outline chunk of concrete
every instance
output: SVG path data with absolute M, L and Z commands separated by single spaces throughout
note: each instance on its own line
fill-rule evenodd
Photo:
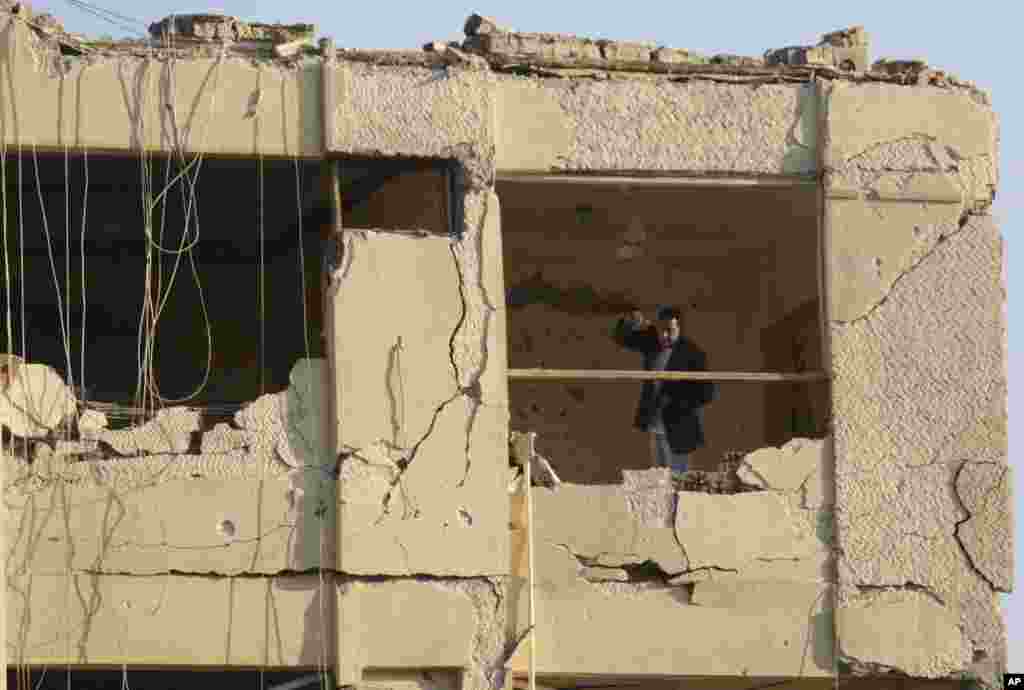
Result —
M 854 200 L 833 200 L 827 209 L 831 248 L 829 262 L 830 276 L 831 318 L 838 321 L 851 321 L 864 315 L 888 295 L 897 281 L 934 248 L 937 243 L 957 230 L 962 210 L 960 204 L 882 202 L 858 199 Z
M 698 493 L 680 492 L 676 516 L 676 534 L 688 557 L 690 568 L 751 569 L 760 561 L 783 560 L 797 560 L 810 557 L 814 549 L 813 539 L 800 528 L 800 522 L 790 509 L 787 501 L 782 495 L 770 492 L 754 492 L 731 495 L 714 495 Z
M 337 685 L 357 685 L 361 680 L 365 668 L 462 668 L 472 665 L 472 642 L 477 629 L 476 615 L 470 598 L 461 592 L 431 582 L 395 581 L 391 582 L 356 582 L 339 591 L 337 602 L 338 634 L 337 663 Z M 411 625 L 409 621 L 430 621 L 429 627 Z
M 998 591 L 1011 592 L 1013 585 L 1014 557 L 1012 531 L 1013 513 L 1011 469 L 1009 465 L 997 463 L 978 463 L 968 462 L 961 469 L 956 478 L 956 492 L 969 515 L 968 520 L 957 525 L 957 537 L 970 557 L 972 563 Z
M 108 427 L 108 420 L 106 414 L 100 411 L 91 409 L 84 409 L 78 418 L 78 428 L 81 433 L 87 434 L 97 432 Z
M 242 449 L 253 442 L 256 433 L 244 430 L 234 429 L 225 423 L 218 423 L 214 428 L 203 433 L 201 439 L 201 454 L 224 453 Z
M 43 364 L 25 363 L 19 356 L 7 355 L 0 369 L 0 383 L 3 387 L 0 393 L 0 424 L 8 428 L 13 435 L 27 438 L 45 436 L 57 429 L 64 422 L 73 418 L 77 409 L 76 399 L 59 374 L 49 366 Z
M 672 64 L 702 64 L 707 62 L 707 58 L 684 49 L 665 47 L 660 47 L 653 51 L 651 57 L 652 61 L 659 63 Z
M 473 12 L 467 19 L 464 25 L 464 34 L 468 36 L 472 36 L 496 33 L 509 33 L 510 29 L 500 26 L 495 19 L 477 14 Z
M 841 656 L 854 663 L 871 668 L 881 667 L 898 671 L 914 677 L 939 678 L 963 671 L 971 661 L 971 649 L 953 612 L 940 605 L 924 593 L 913 591 L 891 591 L 870 598 L 866 604 L 839 609 L 837 622 Z
M 321 359 L 299 359 L 291 370 L 289 389 L 280 393 L 264 395 L 235 413 L 234 421 L 245 433 L 237 434 L 215 428 L 208 447 L 217 448 L 234 445 L 244 438 L 248 444 L 273 448 L 278 458 L 289 467 L 296 468 L 322 466 L 331 462 L 327 448 L 327 413 L 330 382 L 326 372 L 326 361 Z
M 170 665 L 209 667 L 316 667 L 323 662 L 322 650 L 331 642 L 330 606 L 322 602 L 320 596 L 332 596 L 335 587 L 328 574 L 323 585 L 316 576 L 294 576 L 266 578 L 226 578 L 173 575 L 146 577 L 63 572 L 53 575 L 8 572 L 9 588 L 26 596 L 11 596 L 6 611 L 7 624 L 22 632 L 17 638 L 18 656 L 25 664 L 59 666 L 78 664 L 101 666 L 137 665 L 142 658 Z M 68 630 L 89 631 L 69 646 Z
M 119 430 L 104 429 L 94 434 L 94 438 L 111 446 L 118 454 L 127 457 L 145 454 L 186 453 L 190 447 L 193 433 L 200 429 L 200 411 L 184 407 L 171 407 L 156 411 L 154 418 L 137 427 Z
M 654 468 L 643 470 L 622 470 L 623 480 L 622 489 L 628 508 L 632 514 L 643 526 L 659 528 L 673 526 L 676 497 L 670 471 L 666 468 Z
M 629 581 L 629 575 L 625 570 L 620 568 L 598 567 L 584 567 L 580 572 L 580 576 L 585 580 L 597 582 L 607 582 L 611 581 L 624 582 Z
M 747 484 L 764 488 L 790 492 L 798 490 L 813 473 L 819 472 L 824 465 L 828 444 L 822 440 L 796 438 L 789 441 L 781 447 L 762 448 L 754 451 L 743 458 L 743 463 L 738 472 L 740 479 Z

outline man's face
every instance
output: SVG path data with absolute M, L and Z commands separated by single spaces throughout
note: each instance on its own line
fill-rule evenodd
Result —
M 678 318 L 673 317 L 666 319 L 660 319 L 656 321 L 656 326 L 659 334 L 669 339 L 674 339 L 678 337 L 680 333 L 680 326 Z

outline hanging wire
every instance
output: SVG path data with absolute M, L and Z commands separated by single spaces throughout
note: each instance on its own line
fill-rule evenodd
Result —
M 88 147 L 83 149 L 83 195 L 80 246 L 81 299 L 81 307 L 82 319 L 81 326 L 79 382 L 81 394 L 84 400 L 88 400 L 85 377 L 86 334 L 87 294 L 86 267 L 86 252 L 85 241 L 87 218 L 89 184 Z
M 137 36 L 146 36 L 147 32 L 139 29 L 148 25 L 140 20 L 128 17 L 81 0 L 65 0 L 66 3 L 72 7 Z
M 65 324 L 64 311 L 64 302 L 59 285 L 50 229 L 46 209 L 46 204 L 43 196 L 37 148 L 33 140 L 32 149 L 37 195 L 40 207 L 44 236 L 46 240 L 47 250 L 55 292 L 58 304 L 58 318 L 61 338 L 65 348 L 65 356 L 68 375 L 71 375 L 70 349 L 68 328 L 70 324 Z

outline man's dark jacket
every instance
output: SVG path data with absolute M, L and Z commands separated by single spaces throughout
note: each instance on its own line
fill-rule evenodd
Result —
M 704 445 L 704 435 L 700 417 L 698 413 L 699 409 L 714 399 L 717 389 L 716 384 L 709 382 L 669 381 L 645 381 L 643 386 L 634 424 L 640 429 L 646 431 L 650 429 L 658 412 L 658 397 L 664 397 L 663 417 L 668 443 L 674 453 L 688 453 Z M 627 319 L 621 319 L 615 328 L 615 339 L 622 347 L 641 353 L 645 370 L 652 370 L 658 354 L 661 348 L 656 328 L 652 325 L 639 329 L 637 322 Z M 680 335 L 673 346 L 664 371 L 703 371 L 707 369 L 706 355 L 694 342 Z

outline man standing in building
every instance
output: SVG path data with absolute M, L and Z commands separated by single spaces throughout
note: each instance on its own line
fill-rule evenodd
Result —
M 687 471 L 689 453 L 705 444 L 702 423 L 702 407 L 714 399 L 718 388 L 712 382 L 654 380 L 644 382 L 640 401 L 634 424 L 642 430 L 650 432 L 654 466 L 669 466 L 675 474 Z M 681 334 L 681 311 L 676 307 L 663 306 L 658 308 L 655 322 L 648 321 L 642 312 L 636 311 L 618 321 L 615 331 L 615 339 L 622 347 L 642 354 L 644 369 L 648 371 L 703 371 L 707 369 L 706 355 L 694 342 Z

